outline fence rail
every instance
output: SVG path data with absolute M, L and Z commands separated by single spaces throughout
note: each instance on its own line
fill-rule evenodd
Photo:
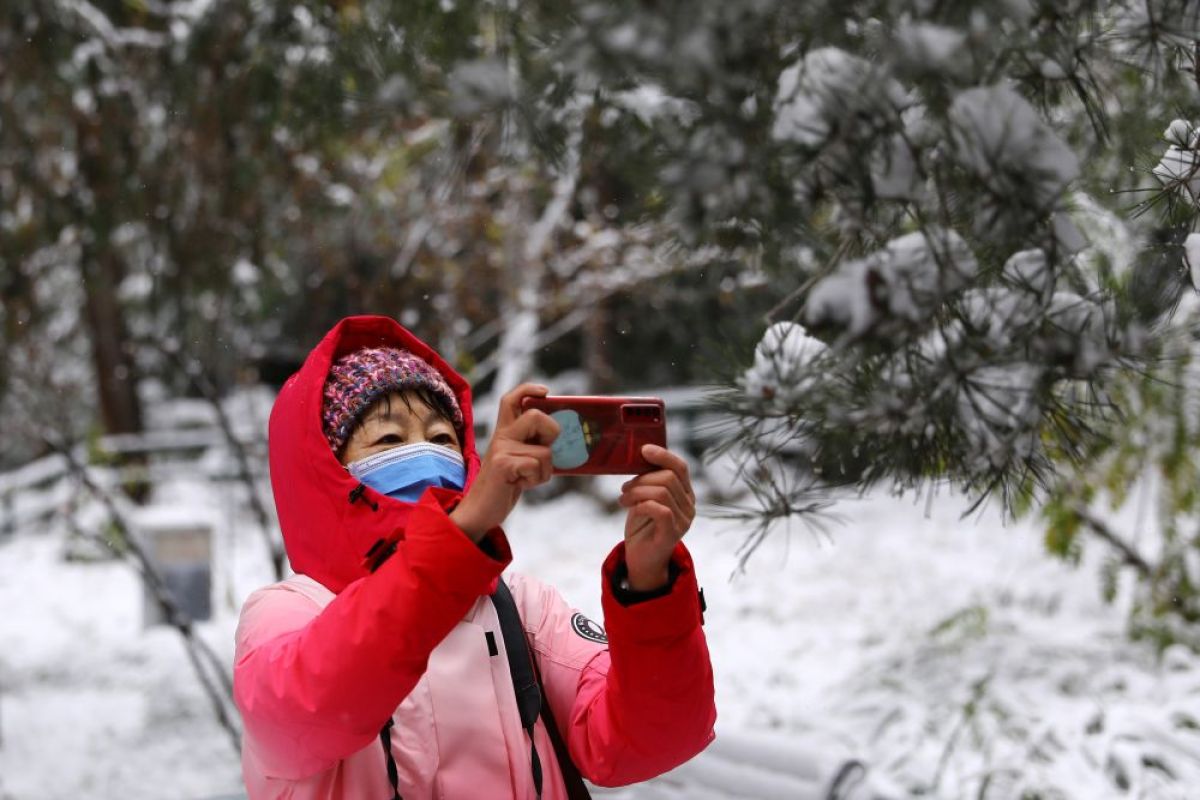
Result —
M 69 501 L 77 488 L 68 481 L 71 471 L 67 460 L 62 454 L 51 454 L 0 474 L 0 536 L 11 535 L 22 527 L 47 518 Z M 136 456 L 145 456 L 162 461 L 154 466 L 158 477 L 174 474 L 182 462 L 196 463 L 206 453 L 216 448 L 228 447 L 229 443 L 224 433 L 217 427 L 150 431 L 134 434 L 117 434 L 100 437 L 92 450 L 114 458 L 118 481 L 143 477 L 144 467 L 120 463 Z M 239 438 L 241 445 L 253 451 L 265 452 L 266 438 Z M 88 448 L 78 444 L 71 452 L 82 464 L 88 461 Z M 209 470 L 209 479 L 228 480 L 236 476 Z

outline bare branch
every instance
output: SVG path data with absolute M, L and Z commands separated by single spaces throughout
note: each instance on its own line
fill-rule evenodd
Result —
M 1155 572 L 1154 568 L 1128 543 L 1123 540 L 1106 524 L 1092 513 L 1090 509 L 1082 503 L 1073 504 L 1072 509 L 1092 533 L 1116 550 L 1121 556 L 1124 563 L 1132 567 L 1145 579 L 1151 579 Z
M 209 699 L 218 722 L 227 733 L 236 752 L 241 751 L 241 734 L 236 719 L 232 682 L 221 659 L 197 633 L 192 621 L 176 602 L 154 561 L 141 545 L 111 494 L 100 487 L 71 447 L 47 434 L 43 439 L 47 445 L 66 460 L 69 470 L 84 487 L 103 504 L 121 538 L 167 622 L 180 633 L 190 661 L 205 693 Z
M 73 13 L 89 27 L 92 33 L 99 37 L 111 50 L 132 46 L 155 49 L 165 47 L 169 42 L 169 37 L 165 34 L 140 28 L 117 28 L 103 12 L 87 0 L 58 0 L 60 6 Z
M 236 435 L 216 389 L 198 361 L 185 359 L 177 346 L 163 341 L 159 349 L 175 362 L 178 367 L 188 378 L 193 387 L 202 395 L 212 408 L 225 440 L 236 460 L 238 477 L 247 490 L 248 500 L 269 554 L 275 579 L 283 580 L 285 554 L 282 545 L 272 534 L 274 527 L 272 519 L 260 497 L 248 454 L 244 444 Z

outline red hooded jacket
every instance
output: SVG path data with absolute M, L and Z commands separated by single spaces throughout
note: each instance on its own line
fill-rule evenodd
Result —
M 331 330 L 282 388 L 271 414 L 269 434 L 271 478 L 287 552 L 297 576 L 255 592 L 244 605 L 236 636 L 235 697 L 245 721 L 243 771 L 250 798 L 392 798 L 380 730 L 390 717 L 394 723 L 389 749 L 399 771 L 399 792 L 404 798 L 533 798 L 528 735 L 521 727 L 505 654 L 493 646 L 502 640 L 489 596 L 512 555 L 502 530 L 491 531 L 485 549 L 472 542 L 447 516 L 460 493 L 431 488 L 415 505 L 360 488 L 331 451 L 321 426 L 322 388 L 333 359 L 366 346 L 395 346 L 410 350 L 440 370 L 456 393 L 464 414 L 463 448 L 469 485 L 478 471 L 469 386 L 433 350 L 387 317 L 350 317 Z M 507 576 L 550 703 L 575 765 L 587 779 L 606 786 L 646 780 L 691 758 L 711 741 L 715 714 L 713 682 L 691 558 L 681 544 L 673 557 L 677 577 L 668 595 L 625 606 L 614 596 L 612 577 L 624 556 L 619 544 L 605 561 L 601 586 L 608 642 L 552 589 L 526 576 Z M 545 771 L 543 799 L 566 798 L 563 782 L 541 718 L 533 737 Z M 396 553 L 371 573 L 363 557 L 380 541 L 398 541 Z

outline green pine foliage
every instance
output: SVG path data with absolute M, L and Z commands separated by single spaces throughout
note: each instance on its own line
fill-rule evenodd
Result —
M 1174 445 L 1152 456 L 1136 433 L 1139 415 L 1159 427 L 1196 388 L 1168 373 L 1180 364 L 1171 313 L 1190 286 L 1182 244 L 1196 225 L 1197 125 L 1200 10 L 1194 4 L 1101 2 L 936 4 L 897 2 L 847 5 L 790 39 L 770 104 L 768 138 L 777 170 L 785 175 L 795 225 L 759 224 L 774 240 L 772 270 L 787 283 L 752 362 L 720 400 L 735 419 L 725 450 L 740 462 L 755 502 L 733 514 L 759 523 L 754 543 L 780 518 L 821 514 L 831 488 L 885 485 L 925 491 L 949 481 L 981 502 L 995 497 L 1013 514 L 1044 504 L 1047 550 L 1076 561 L 1088 535 L 1104 539 L 1117 561 L 1104 574 L 1104 591 L 1113 596 L 1122 566 L 1139 576 L 1149 617 L 1192 621 L 1193 557 L 1180 555 L 1197 544 L 1165 518 L 1162 562 L 1129 549 L 1089 510 L 1105 486 L 1122 492 L 1152 465 L 1163 472 L 1171 513 L 1190 512 L 1195 492 L 1191 452 Z M 1181 387 L 1168 397 L 1163 382 Z
M 1104 547 L 1107 555 L 1101 572 L 1103 596 L 1110 600 L 1116 598 L 1123 574 L 1132 578 L 1132 633 L 1162 648 L 1178 643 L 1200 648 L 1200 510 L 1200 430 L 1197 401 L 1197 300 L 1190 287 L 1184 302 L 1162 329 L 1163 357 L 1143 374 L 1125 374 L 1114 392 L 1122 412 L 1120 424 L 1105 429 L 1106 436 L 1092 440 L 1082 460 L 1062 464 L 1063 471 L 1048 494 L 1040 511 L 1048 526 L 1048 544 L 1052 552 L 1077 558 L 1087 542 Z

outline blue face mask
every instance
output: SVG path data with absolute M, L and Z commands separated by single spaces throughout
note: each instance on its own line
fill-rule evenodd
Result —
M 381 493 L 398 500 L 416 503 L 427 487 L 440 487 L 461 490 L 465 482 L 465 463 L 459 453 L 445 446 L 424 442 L 394 447 L 380 453 L 357 460 L 347 465 L 348 472 L 360 482 Z

